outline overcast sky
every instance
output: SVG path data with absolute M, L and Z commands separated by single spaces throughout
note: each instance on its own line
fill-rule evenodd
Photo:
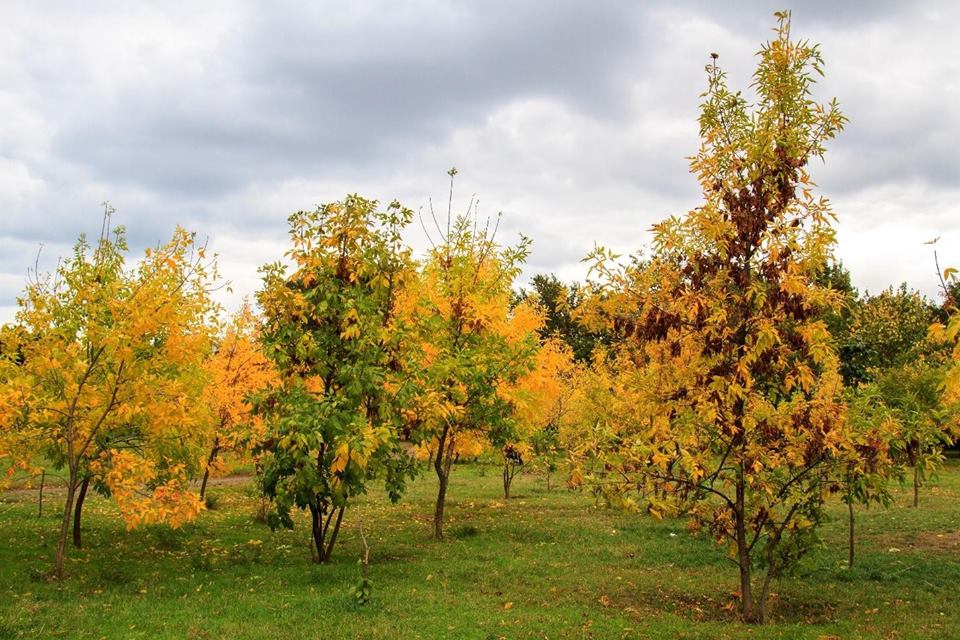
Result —
M 414 209 L 447 197 L 447 168 L 459 168 L 454 202 L 462 209 L 476 193 L 482 215 L 504 213 L 499 237 L 510 242 L 521 231 L 535 240 L 527 274 L 553 271 L 565 279 L 583 278 L 582 256 L 596 243 L 631 252 L 647 242 L 650 224 L 696 205 L 700 196 L 685 159 L 697 150 L 696 109 L 710 52 L 718 52 L 734 86 L 748 87 L 758 45 L 769 37 L 778 3 L 546 1 L 208 2 L 199 3 L 5 2 L 0 9 L 0 322 L 13 319 L 15 300 L 42 244 L 41 267 L 51 268 L 80 232 L 99 230 L 102 200 L 111 201 L 136 251 L 167 239 L 178 222 L 209 239 L 235 292 L 226 303 L 257 290 L 259 264 L 278 259 L 286 248 L 286 215 L 355 192 L 385 201 L 397 198 Z M 793 34 L 821 43 L 827 65 L 817 98 L 837 97 L 851 122 L 812 174 L 839 214 L 839 254 L 860 288 L 875 291 L 903 280 L 933 296 L 937 279 L 928 240 L 939 235 L 942 262 L 960 266 L 960 27 L 960 2 L 861 2 L 814 1 L 794 3 Z M 426 244 L 418 224 L 409 235 L 415 247 Z

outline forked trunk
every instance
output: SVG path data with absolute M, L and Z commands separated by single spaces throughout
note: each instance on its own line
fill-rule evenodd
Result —
M 81 548 L 82 544 L 81 537 L 81 530 L 82 510 L 91 478 L 90 476 L 86 476 L 81 483 L 74 508 L 73 523 L 73 543 L 76 548 Z
M 323 560 L 322 555 L 325 547 L 322 538 L 322 523 L 319 509 L 314 505 L 310 505 L 311 521 L 311 534 L 312 540 L 311 557 L 314 563 L 321 563 Z
M 333 512 L 326 514 L 321 508 L 318 501 L 318 505 L 311 505 L 310 509 L 311 515 L 311 533 L 313 544 L 311 551 L 312 560 L 316 563 L 325 564 L 330 561 L 341 525 L 346 505 L 339 507 L 336 511 L 335 524 Z M 332 531 L 329 530 L 332 522 L 334 526 Z
M 327 544 L 324 562 L 328 562 L 332 556 L 332 554 L 341 524 L 345 509 L 345 505 L 339 508 L 338 511 L 335 525 Z M 331 518 L 333 517 L 331 513 L 328 519 L 328 527 Z

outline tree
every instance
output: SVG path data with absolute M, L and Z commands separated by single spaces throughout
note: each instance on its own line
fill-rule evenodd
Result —
M 845 385 L 853 387 L 868 379 L 867 368 L 870 364 L 867 354 L 867 347 L 859 340 L 853 329 L 857 315 L 863 305 L 858 291 L 852 284 L 849 271 L 838 261 L 830 261 L 823 266 L 813 278 L 818 285 L 833 289 L 839 293 L 842 301 L 838 307 L 823 310 L 823 319 L 834 341 L 841 363 L 841 372 Z
M 192 235 L 178 228 L 169 243 L 148 251 L 133 271 L 125 270 L 126 245 L 122 226 L 109 233 L 109 209 L 102 234 L 94 249 L 81 236 L 71 256 L 62 261 L 54 274 L 35 277 L 18 301 L 16 350 L 6 348 L 0 359 L 3 406 L 16 415 L 14 421 L 2 420 L 6 440 L 20 443 L 10 449 L 45 457 L 66 472 L 66 500 L 56 549 L 54 575 L 63 577 L 65 547 L 72 520 L 77 545 L 83 501 L 90 485 L 114 498 L 129 528 L 144 523 L 167 522 L 174 527 L 196 516 L 203 505 L 186 485 L 206 438 L 204 425 L 209 423 L 200 396 L 206 382 L 202 365 L 210 346 L 206 323 L 215 308 L 207 293 L 216 270 Z
M 583 291 L 575 284 L 569 287 L 559 281 L 555 275 L 537 274 L 530 281 L 531 292 L 521 291 L 519 296 L 520 300 L 533 299 L 543 309 L 545 321 L 540 331 L 541 339 L 546 340 L 552 337 L 559 337 L 569 346 L 573 353 L 573 357 L 579 362 L 588 362 L 595 347 L 608 341 L 608 337 L 601 331 L 593 331 L 581 321 L 579 311 L 584 299 Z
M 690 163 L 703 191 L 704 203 L 683 217 L 672 217 L 654 227 L 653 253 L 649 262 L 616 268 L 608 252 L 598 250 L 594 267 L 607 284 L 607 307 L 619 311 L 616 320 L 627 337 L 619 363 L 635 370 L 634 404 L 623 421 L 615 423 L 610 478 L 625 490 L 641 490 L 655 516 L 681 509 L 728 547 L 740 573 L 740 609 L 746 622 L 763 622 L 771 583 L 791 567 L 812 544 L 821 514 L 829 470 L 852 444 L 844 419 L 839 361 L 821 312 L 840 303 L 836 290 L 816 284 L 815 275 L 830 259 L 834 216 L 826 199 L 815 197 L 807 165 L 824 154 L 826 144 L 846 122 L 835 101 L 823 106 L 810 98 L 823 63 L 817 46 L 791 40 L 789 12 L 777 13 L 776 37 L 761 48 L 753 85 L 758 99 L 752 107 L 740 93 L 730 91 L 715 58 L 707 68 L 709 83 L 700 110 L 701 147 Z M 765 570 L 757 593 L 754 589 L 754 569 Z
M 265 355 L 274 363 L 280 383 L 262 395 L 256 404 L 266 423 L 266 437 L 261 446 L 262 485 L 275 510 L 267 517 L 271 527 L 293 527 L 292 508 L 307 509 L 311 515 L 312 554 L 316 562 L 329 562 L 349 498 L 365 491 L 368 483 L 382 473 L 391 499 L 398 499 L 411 465 L 399 442 L 400 409 L 411 388 L 400 377 L 407 374 L 400 350 L 405 337 L 403 321 L 396 313 L 397 298 L 410 276 L 410 251 L 402 244 L 401 233 L 413 214 L 394 201 L 385 211 L 378 211 L 376 202 L 353 195 L 341 201 L 289 217 L 292 248 L 286 254 L 293 268 L 277 263 L 265 266 L 263 287 L 257 296 L 264 318 L 261 339 Z
M 205 394 L 214 422 L 213 434 L 205 464 L 199 494 L 202 501 L 205 497 L 207 484 L 211 473 L 221 470 L 224 455 L 248 456 L 264 440 L 264 427 L 262 417 L 254 414 L 251 398 L 274 384 L 277 378 L 271 362 L 260 351 L 258 321 L 249 304 L 245 302 L 239 311 L 233 315 L 218 341 L 213 353 L 207 361 L 206 368 L 209 379 Z
M 901 463 L 913 468 L 913 507 L 919 507 L 919 490 L 922 484 L 943 460 L 943 447 L 950 444 L 958 433 L 959 406 L 955 398 L 943 396 L 946 371 L 942 355 L 916 353 L 915 358 L 898 366 L 877 371 L 873 385 L 891 421 L 899 428 L 895 445 L 901 456 Z
M 579 383 L 582 366 L 575 362 L 573 351 L 566 342 L 558 337 L 552 337 L 543 342 L 537 353 L 535 363 L 531 371 L 506 388 L 505 393 L 513 407 L 516 417 L 516 428 L 501 451 L 503 462 L 503 480 L 504 498 L 509 500 L 513 479 L 538 456 L 549 456 L 562 422 L 571 410 L 573 396 Z M 548 466 L 553 463 L 547 459 Z
M 512 285 L 528 253 L 529 241 L 524 237 L 516 247 L 501 247 L 495 242 L 496 229 L 480 226 L 467 214 L 453 219 L 449 211 L 447 230 L 441 233 L 440 242 L 433 246 L 421 268 L 417 286 L 409 290 L 405 314 L 417 324 L 416 363 L 412 368 L 420 392 L 417 409 L 409 414 L 413 439 L 428 445 L 439 484 L 434 515 L 434 538 L 442 539 L 447 490 L 457 444 L 464 439 L 479 439 L 501 447 L 511 438 L 515 425 L 514 411 L 504 393 L 507 387 L 531 370 L 539 343 L 539 316 L 529 304 L 511 305 Z
M 929 328 L 935 318 L 933 305 L 917 291 L 911 291 L 904 282 L 897 290 L 891 287 L 874 296 L 866 296 L 855 309 L 849 329 L 850 342 L 856 345 L 859 353 L 858 364 L 854 367 L 862 373 L 859 381 L 872 379 L 880 370 L 899 366 L 913 359 L 918 350 L 931 347 L 926 341 Z
M 846 449 L 842 462 L 835 467 L 837 490 L 841 491 L 841 498 L 848 508 L 848 567 L 853 567 L 855 558 L 855 508 L 857 504 L 864 505 L 878 504 L 886 507 L 892 503 L 893 498 L 889 490 L 889 479 L 902 476 L 900 444 L 902 440 L 900 425 L 891 413 L 875 383 L 867 383 L 847 390 L 847 419 L 853 445 Z

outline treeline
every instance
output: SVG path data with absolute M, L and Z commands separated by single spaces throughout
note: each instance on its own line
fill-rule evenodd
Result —
M 47 461 L 65 472 L 66 496 L 53 573 L 62 578 L 70 533 L 79 547 L 83 504 L 89 489 L 112 498 L 129 527 L 163 522 L 176 526 L 202 513 L 208 478 L 236 460 L 254 463 L 270 527 L 293 527 L 295 510 L 309 512 L 314 561 L 329 561 L 351 501 L 377 483 L 398 501 L 408 480 L 427 464 L 438 480 L 432 535 L 441 540 L 450 477 L 460 456 L 493 455 L 502 466 L 505 498 L 517 473 L 538 459 L 548 472 L 561 467 L 569 488 L 588 488 L 614 505 L 660 518 L 681 516 L 723 546 L 739 570 L 741 612 L 747 622 L 764 621 L 771 585 L 812 549 L 829 495 L 849 504 L 850 564 L 854 563 L 854 506 L 890 502 L 889 482 L 912 477 L 915 505 L 923 482 L 942 459 L 942 449 L 957 433 L 957 318 L 951 299 L 954 270 L 944 273 L 945 304 L 933 304 L 906 287 L 862 296 L 850 286 L 849 275 L 833 258 L 835 215 L 807 172 L 846 122 L 835 101 L 821 105 L 810 97 L 823 63 L 817 46 L 789 38 L 789 14 L 780 13 L 775 37 L 758 52 L 754 104 L 732 89 L 713 55 L 699 121 L 702 144 L 690 164 L 704 194 L 700 207 L 655 225 L 650 251 L 625 260 L 600 247 L 589 256 L 590 275 L 579 287 L 540 275 L 523 291 L 516 282 L 531 245 L 525 237 L 512 246 L 497 241 L 497 221 L 479 220 L 474 210 L 423 221 L 431 249 L 419 257 L 402 240 L 415 215 L 396 201 L 384 207 L 356 195 L 289 217 L 290 248 L 282 260 L 265 266 L 256 300 L 226 319 L 210 295 L 220 284 L 215 261 L 184 229 L 130 265 L 122 228 L 110 229 L 110 211 L 95 244 L 82 239 L 51 275 L 34 274 L 18 302 L 17 318 L 0 333 L 0 454 L 10 478 Z

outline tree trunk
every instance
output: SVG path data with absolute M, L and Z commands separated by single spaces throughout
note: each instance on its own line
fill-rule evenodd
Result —
M 39 489 L 38 510 L 38 518 L 42 518 L 43 500 L 43 493 L 45 481 L 45 469 L 42 469 L 41 477 L 41 481 Z
M 439 470 L 437 470 L 439 484 L 434 516 L 434 538 L 438 540 L 443 540 L 443 522 L 444 516 L 445 498 L 449 479 L 448 475 Z
M 751 560 L 747 537 L 745 517 L 745 485 L 742 466 L 737 480 L 736 493 L 735 517 L 736 531 L 737 559 L 740 579 L 741 601 L 741 612 L 744 622 L 753 623 L 761 622 L 755 609 L 752 591 L 751 574 Z
M 55 578 L 62 579 L 67 538 L 70 528 L 77 482 L 76 473 L 71 470 L 68 481 L 67 490 L 61 526 L 56 548 L 54 574 Z
M 914 465 L 913 492 L 913 507 L 918 509 L 919 503 L 919 484 L 920 486 L 919 470 L 917 465 Z
M 454 445 L 454 439 L 449 427 L 445 427 L 438 442 L 437 451 L 434 462 L 434 466 L 438 479 L 438 490 L 434 518 L 434 537 L 438 540 L 443 540 L 443 531 L 445 500 L 453 461 Z
M 848 519 L 849 523 L 848 538 L 848 568 L 852 568 L 854 564 L 855 552 L 855 528 L 854 508 L 852 498 L 848 494 Z
M 311 534 L 313 542 L 313 547 L 311 550 L 311 556 L 314 563 L 322 563 L 325 549 L 323 542 L 323 536 L 322 519 L 320 511 L 318 507 L 314 505 L 310 505 L 311 521 Z
M 201 501 L 205 500 L 205 493 L 210 473 L 211 466 L 214 462 L 219 451 L 219 444 L 215 441 L 214 445 L 208 458 L 201 485 L 199 495 Z
M 81 528 L 82 510 L 85 498 L 91 478 L 90 476 L 86 476 L 81 483 L 74 510 L 73 519 L 73 545 L 77 548 L 81 548 Z
M 343 516 L 345 509 L 345 505 L 339 508 L 335 525 L 326 548 L 323 561 L 325 563 L 329 562 L 332 556 L 332 552 L 339 532 Z
M 503 471 L 503 479 L 504 499 L 509 501 L 510 495 L 510 490 L 512 482 L 512 475 L 510 471 L 510 463 L 505 463 Z

